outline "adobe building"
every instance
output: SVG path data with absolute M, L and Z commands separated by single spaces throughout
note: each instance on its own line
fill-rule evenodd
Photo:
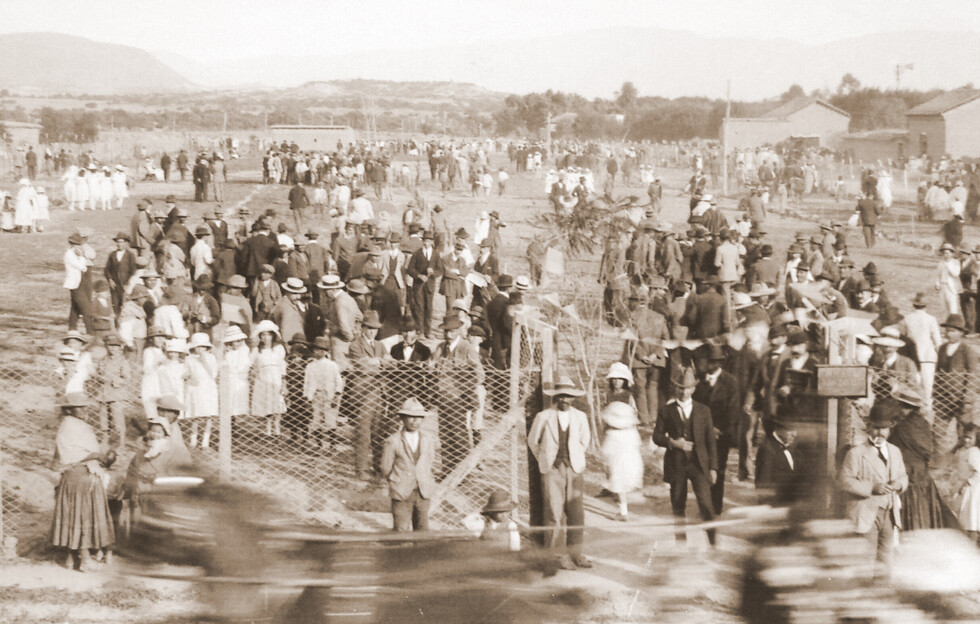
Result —
M 968 88 L 947 92 L 911 109 L 906 114 L 911 148 L 915 156 L 927 155 L 934 160 L 940 160 L 945 154 L 955 158 L 980 156 L 980 90 Z
M 871 163 L 892 161 L 896 163 L 901 162 L 910 156 L 908 131 L 904 129 L 880 129 L 848 134 L 841 138 L 840 149 L 855 162 Z
M 736 149 L 752 149 L 765 145 L 775 145 L 791 138 L 802 138 L 814 140 L 822 147 L 836 147 L 841 137 L 847 133 L 851 117 L 845 112 L 820 99 L 814 98 L 799 98 L 780 105 L 759 118 L 731 118 L 723 120 L 720 139 L 724 145 L 726 138 L 728 151 Z

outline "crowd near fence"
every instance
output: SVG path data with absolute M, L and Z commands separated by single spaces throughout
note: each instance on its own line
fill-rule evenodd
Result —
M 474 368 L 437 360 L 422 364 L 388 361 L 376 367 L 352 367 L 343 373 L 344 388 L 327 420 L 337 426 L 310 434 L 313 406 L 302 397 L 305 361 L 288 364 L 283 389 L 287 409 L 280 422 L 281 434 L 268 435 L 266 418 L 229 413 L 229 378 L 218 373 L 219 416 L 213 418 L 208 448 L 202 448 L 206 419 L 179 420 L 183 437 L 201 473 L 272 496 L 284 512 L 300 521 L 367 530 L 390 529 L 389 505 L 382 478 L 376 472 L 384 440 L 399 429 L 398 409 L 408 397 L 415 397 L 431 412 L 422 425 L 438 437 L 434 472 L 438 485 L 430 510 L 430 528 L 460 529 L 466 517 L 480 511 L 493 489 L 506 489 L 518 504 L 515 515 L 527 523 L 529 509 L 525 406 L 540 384 L 541 338 L 533 323 L 516 325 L 508 370 L 485 366 L 481 385 Z M 39 356 L 29 365 L 1 366 L 0 439 L 0 543 L 21 553 L 44 548 L 57 476 L 51 470 L 59 400 L 66 384 L 53 357 Z M 85 385 L 91 402 L 87 419 L 97 428 L 105 421 L 109 431 L 101 434 L 106 447 L 118 447 L 118 437 L 101 397 L 104 380 L 94 375 Z M 145 417 L 138 373 L 129 381 L 123 408 L 130 422 Z M 121 479 L 132 452 L 143 452 L 131 425 L 126 450 L 112 472 Z M 138 359 L 131 354 L 131 367 L 139 371 Z M 368 480 L 358 479 L 358 472 L 368 473 Z

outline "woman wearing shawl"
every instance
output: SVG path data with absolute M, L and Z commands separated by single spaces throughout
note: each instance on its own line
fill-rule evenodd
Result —
M 107 562 L 109 557 L 108 549 L 116 541 L 105 490 L 109 479 L 106 467 L 115 460 L 114 452 L 103 454 L 95 430 L 82 419 L 89 402 L 83 394 L 71 394 L 60 404 L 61 420 L 56 436 L 53 469 L 62 471 L 60 480 L 55 490 L 55 502 L 51 532 L 51 542 L 54 547 L 68 549 L 67 566 L 84 571 L 91 569 L 90 550 L 105 551 Z

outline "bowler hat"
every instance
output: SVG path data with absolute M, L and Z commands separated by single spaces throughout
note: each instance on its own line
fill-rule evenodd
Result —
M 379 329 L 382 325 L 377 311 L 373 310 L 369 310 L 363 314 L 362 326 L 365 327 Z
M 485 514 L 499 512 L 508 512 L 513 510 L 516 505 L 511 499 L 509 494 L 504 489 L 495 489 L 490 495 L 488 502 L 484 507 L 481 513 Z
M 889 397 L 885 397 L 876 401 L 871 408 L 868 421 L 869 426 L 885 428 L 892 427 L 901 419 L 902 415 L 901 407 L 899 403 L 895 398 Z
M 156 402 L 157 411 L 169 411 L 178 412 L 182 411 L 184 407 L 182 402 L 175 395 L 164 395 L 166 396 L 159 397 Z
M 366 294 L 371 292 L 371 290 L 363 279 L 357 278 L 351 280 L 347 285 L 348 292 L 355 294 Z
M 112 241 L 118 241 L 122 240 L 127 242 L 131 241 L 130 235 L 124 232 L 118 232 Z
M 328 338 L 324 336 L 319 336 L 313 341 L 312 348 L 315 350 L 330 351 L 331 347 L 330 342 Z
M 247 287 L 247 283 L 245 277 L 237 274 L 232 276 L 225 282 L 225 286 L 233 288 L 243 289 Z
M 969 333 L 963 315 L 954 313 L 949 315 L 946 320 L 942 325 L 944 327 L 956 329 L 964 333 Z
M 917 292 L 912 302 L 913 308 L 925 308 L 927 305 L 926 297 L 924 292 Z

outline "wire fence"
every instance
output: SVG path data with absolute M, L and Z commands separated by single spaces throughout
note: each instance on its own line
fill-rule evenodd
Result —
M 525 403 L 534 391 L 541 359 L 534 331 L 516 323 L 506 370 L 442 356 L 439 345 L 427 362 L 357 361 L 339 375 L 342 382 L 334 396 L 315 387 L 311 353 L 304 348 L 293 348 L 272 373 L 249 353 L 244 370 L 235 371 L 234 357 L 216 350 L 212 376 L 202 379 L 195 354 L 171 359 L 145 375 L 136 352 L 124 356 L 124 366 L 106 367 L 103 347 L 92 348 L 93 365 L 83 362 L 66 370 L 55 360 L 41 356 L 29 365 L 0 367 L 0 383 L 5 397 L 0 407 L 0 490 L 3 496 L 0 536 L 22 553 L 45 543 L 58 475 L 51 470 L 59 396 L 80 385 L 92 402 L 85 417 L 100 433 L 103 446 L 117 448 L 120 457 L 113 470 L 124 473 L 130 458 L 145 451 L 140 437 L 155 402 L 153 394 L 174 393 L 187 407 L 177 424 L 197 466 L 230 482 L 275 496 L 284 510 L 303 520 L 376 530 L 390 528 L 389 503 L 379 468 L 384 441 L 400 429 L 398 411 L 407 398 L 416 397 L 430 413 L 422 424 L 437 440 L 433 470 L 438 485 L 429 511 L 432 528 L 461 528 L 465 517 L 482 509 L 492 489 L 506 489 L 518 504 L 517 515 L 526 519 L 529 511 Z M 117 422 L 125 422 L 121 437 Z

